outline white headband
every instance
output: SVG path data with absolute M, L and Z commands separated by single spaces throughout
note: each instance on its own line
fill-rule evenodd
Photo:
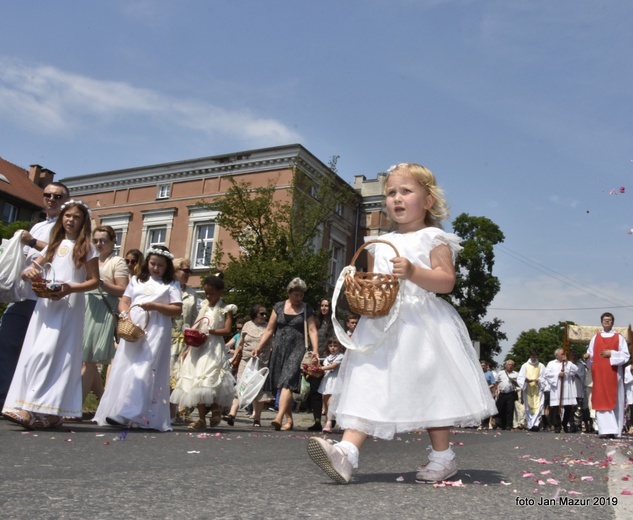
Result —
M 146 258 L 150 256 L 149 255 L 153 254 L 157 255 L 164 256 L 172 260 L 174 259 L 174 255 L 167 251 L 160 249 L 155 248 L 151 247 L 153 248 L 148 249 L 145 254 Z

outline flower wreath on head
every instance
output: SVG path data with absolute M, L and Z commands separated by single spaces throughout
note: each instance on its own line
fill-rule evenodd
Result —
M 150 255 L 152 254 L 166 257 L 173 261 L 174 257 L 174 255 L 168 251 L 152 247 L 146 251 L 145 256 L 146 258 Z
M 60 210 L 61 211 L 62 211 L 68 206 L 72 204 L 76 205 L 80 205 L 84 207 L 87 211 L 90 217 L 92 216 L 91 210 L 90 209 L 87 204 L 80 200 L 77 200 L 71 199 L 61 205 Z

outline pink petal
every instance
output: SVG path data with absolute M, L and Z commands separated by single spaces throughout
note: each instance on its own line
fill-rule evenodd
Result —
M 525 478 L 532 477 L 535 475 L 532 473 L 526 473 L 522 475 Z
M 554 485 L 558 485 L 559 483 L 558 481 L 552 478 L 550 478 L 545 481 L 549 484 Z
M 568 494 L 573 495 L 581 495 L 582 493 L 575 491 L 569 491 Z
M 633 495 L 633 491 L 628 490 L 624 490 L 620 493 L 623 495 Z
M 546 470 L 539 473 L 542 475 L 547 475 L 551 473 L 551 471 L 550 470 Z
M 582 476 L 581 479 L 583 481 L 589 481 L 589 482 L 593 481 L 593 477 L 591 476 Z

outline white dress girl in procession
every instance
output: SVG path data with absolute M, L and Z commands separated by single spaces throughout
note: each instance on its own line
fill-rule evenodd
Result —
M 307 442 L 310 458 L 337 483 L 349 483 L 353 468 L 358 467 L 359 451 L 368 436 L 391 439 L 397 434 L 419 429 L 427 429 L 432 447 L 426 465 L 418 469 L 415 482 L 432 483 L 448 479 L 457 473 L 457 463 L 449 442 L 450 427 L 476 426 L 485 418 L 495 414 L 496 409 L 464 323 L 450 304 L 435 295 L 452 292 L 456 278 L 453 260 L 460 249 L 459 238 L 440 229 L 439 222 L 448 216 L 445 200 L 432 172 L 418 164 L 404 163 L 391 168 L 385 182 L 386 210 L 396 229 L 380 238 L 395 245 L 400 254 L 396 256 L 390 245 L 379 243 L 367 247 L 374 256 L 374 272 L 392 274 L 400 280 L 399 302 L 386 317 L 362 317 L 351 339 L 335 326 L 338 338 L 348 349 L 339 371 L 339 381 L 331 406 L 339 424 L 345 430 L 341 443 L 314 437 Z
M 94 418 L 99 425 L 110 425 L 120 427 L 134 427 L 164 431 L 171 430 L 169 399 L 170 387 L 171 318 L 182 313 L 181 289 L 174 276 L 173 256 L 165 246 L 156 245 L 148 250 L 140 274 L 132 277 L 120 301 L 119 310 L 123 316 L 129 315 L 135 324 L 145 324 L 147 310 L 149 314 L 145 335 L 133 342 L 121 339 L 114 358 L 108 383 Z
M 33 264 L 23 272 L 23 278 L 32 282 L 40 281 L 42 272 L 38 267 L 50 262 L 54 268 L 47 273 L 48 278 L 54 273 L 56 282 L 61 283 L 61 290 L 47 297 L 38 299 L 27 332 L 16 370 L 3 409 L 4 416 L 27 429 L 42 429 L 60 427 L 66 417 L 82 417 L 82 394 L 81 375 L 85 305 L 84 292 L 97 288 L 99 281 L 99 271 L 97 251 L 91 243 L 91 225 L 88 207 L 80 201 L 71 200 L 62 206 L 60 215 L 51 231 L 50 242 Z
M 343 359 L 344 355 L 341 351 L 341 344 L 335 337 L 328 339 L 327 347 L 329 354 L 324 360 L 322 369 L 326 372 L 319 386 L 318 391 L 323 395 L 323 412 L 326 417 L 326 424 L 322 431 L 325 433 L 331 433 L 333 430 L 334 417 L 330 409 L 331 398 L 335 388 L 340 365 Z

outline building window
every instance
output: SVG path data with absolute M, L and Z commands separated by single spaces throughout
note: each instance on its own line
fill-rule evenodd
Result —
M 15 222 L 18 218 L 18 209 L 17 207 L 5 202 L 3 207 L 2 214 L 2 220 L 7 223 Z
M 121 243 L 122 245 L 123 237 L 124 233 L 122 229 L 115 229 L 116 242 L 114 248 L 113 252 L 115 256 L 121 256 Z
M 194 255 L 193 264 L 194 268 L 210 267 L 212 262 L 213 245 L 215 230 L 215 224 L 205 223 L 207 224 L 196 224 L 195 231 Z
M 158 186 L 157 193 L 157 199 L 166 199 L 170 197 L 170 185 L 168 184 L 163 184 Z
M 162 246 L 166 246 L 166 238 L 167 228 L 150 228 L 147 235 L 148 237 L 147 248 L 151 248 L 158 245 Z
M 335 213 L 341 217 L 344 217 L 344 204 L 340 202 L 337 202 L 336 204 Z
M 332 241 L 331 245 L 330 272 L 330 283 L 333 287 L 335 285 L 341 272 L 344 267 L 345 257 L 345 246 L 337 241 Z

